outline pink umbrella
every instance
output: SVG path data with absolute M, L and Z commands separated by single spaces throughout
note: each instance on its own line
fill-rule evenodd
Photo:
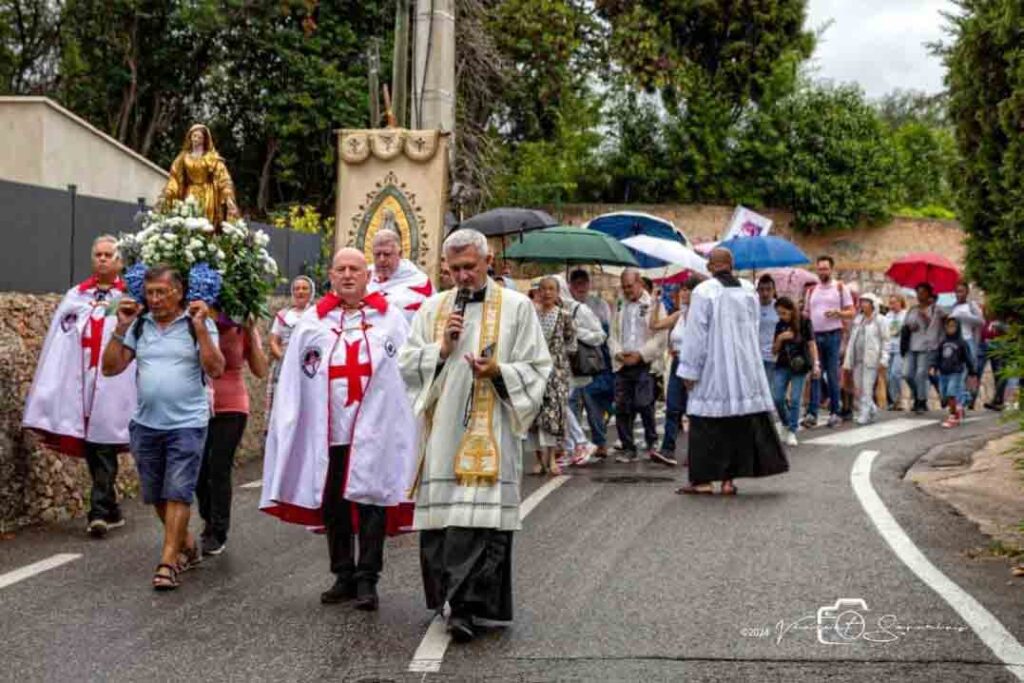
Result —
M 769 269 L 764 272 L 772 277 L 776 285 L 776 289 L 779 294 L 793 298 L 798 301 L 802 295 L 805 287 L 810 284 L 819 284 L 819 279 L 815 274 L 802 268 L 788 268 L 781 268 Z
M 702 255 L 706 257 L 719 243 L 719 241 L 709 241 L 698 244 L 693 245 L 693 250 Z

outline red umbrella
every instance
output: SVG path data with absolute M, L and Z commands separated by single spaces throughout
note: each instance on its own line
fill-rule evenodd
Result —
M 886 272 L 887 277 L 903 287 L 913 288 L 922 283 L 929 283 L 937 294 L 954 291 L 961 278 L 960 272 L 952 262 L 940 255 L 933 253 L 911 253 L 893 263 Z

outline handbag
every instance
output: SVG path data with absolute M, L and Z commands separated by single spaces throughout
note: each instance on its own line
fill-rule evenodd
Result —
M 602 374 L 606 367 L 605 357 L 601 347 L 585 343 L 577 339 L 577 347 L 575 352 L 571 353 L 569 357 L 572 374 L 578 377 L 592 377 Z M 573 312 L 573 319 L 575 320 L 576 312 L 581 304 L 577 305 Z

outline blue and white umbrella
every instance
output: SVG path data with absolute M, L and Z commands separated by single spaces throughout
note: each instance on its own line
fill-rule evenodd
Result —
M 719 243 L 717 248 L 725 248 L 732 252 L 734 259 L 734 270 L 753 270 L 786 267 L 810 263 L 809 257 L 793 243 L 781 238 L 773 236 L 760 236 L 756 237 L 738 237 Z
M 642 235 L 676 242 L 688 247 L 692 246 L 690 240 L 670 221 L 653 215 L 641 212 L 615 212 L 601 215 L 587 223 L 584 227 L 606 234 L 620 241 L 628 238 Z M 663 265 L 655 260 L 639 254 L 638 260 L 642 268 L 656 267 Z

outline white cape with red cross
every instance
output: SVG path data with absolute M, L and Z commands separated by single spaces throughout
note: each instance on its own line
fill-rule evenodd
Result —
M 411 321 L 416 312 L 429 297 L 433 295 L 433 288 L 428 276 L 413 263 L 405 258 L 401 260 L 395 272 L 386 282 L 380 282 L 376 279 L 371 266 L 371 279 L 368 285 L 368 292 L 379 292 L 385 296 L 390 305 L 401 309 L 407 321 Z
M 332 322 L 324 317 L 336 306 L 337 299 L 330 293 L 315 307 L 308 309 L 296 326 L 283 360 L 268 429 L 263 470 L 263 484 L 260 509 L 289 522 L 315 527 L 323 524 L 321 509 L 329 462 L 329 392 L 330 360 L 338 338 Z M 414 477 L 417 460 L 417 427 L 397 365 L 397 353 L 410 329 L 401 311 L 378 295 L 369 295 L 364 303 L 366 341 L 370 357 L 370 375 L 355 418 L 343 496 L 348 501 L 385 507 L 412 506 L 406 495 Z M 389 531 L 397 530 L 390 522 Z
M 69 455 L 83 456 L 85 441 L 102 444 L 124 445 L 128 444 L 128 425 L 137 403 L 135 362 L 115 377 L 104 377 L 100 369 L 102 353 L 116 325 L 115 314 L 105 315 L 106 304 L 98 304 L 94 311 L 96 282 L 91 278 L 69 290 L 59 305 L 49 328 L 37 365 L 32 385 L 26 399 L 23 426 L 39 433 L 50 447 Z M 123 286 L 119 281 L 110 291 L 111 301 L 120 298 Z M 92 374 L 92 381 L 86 382 L 86 374 Z

